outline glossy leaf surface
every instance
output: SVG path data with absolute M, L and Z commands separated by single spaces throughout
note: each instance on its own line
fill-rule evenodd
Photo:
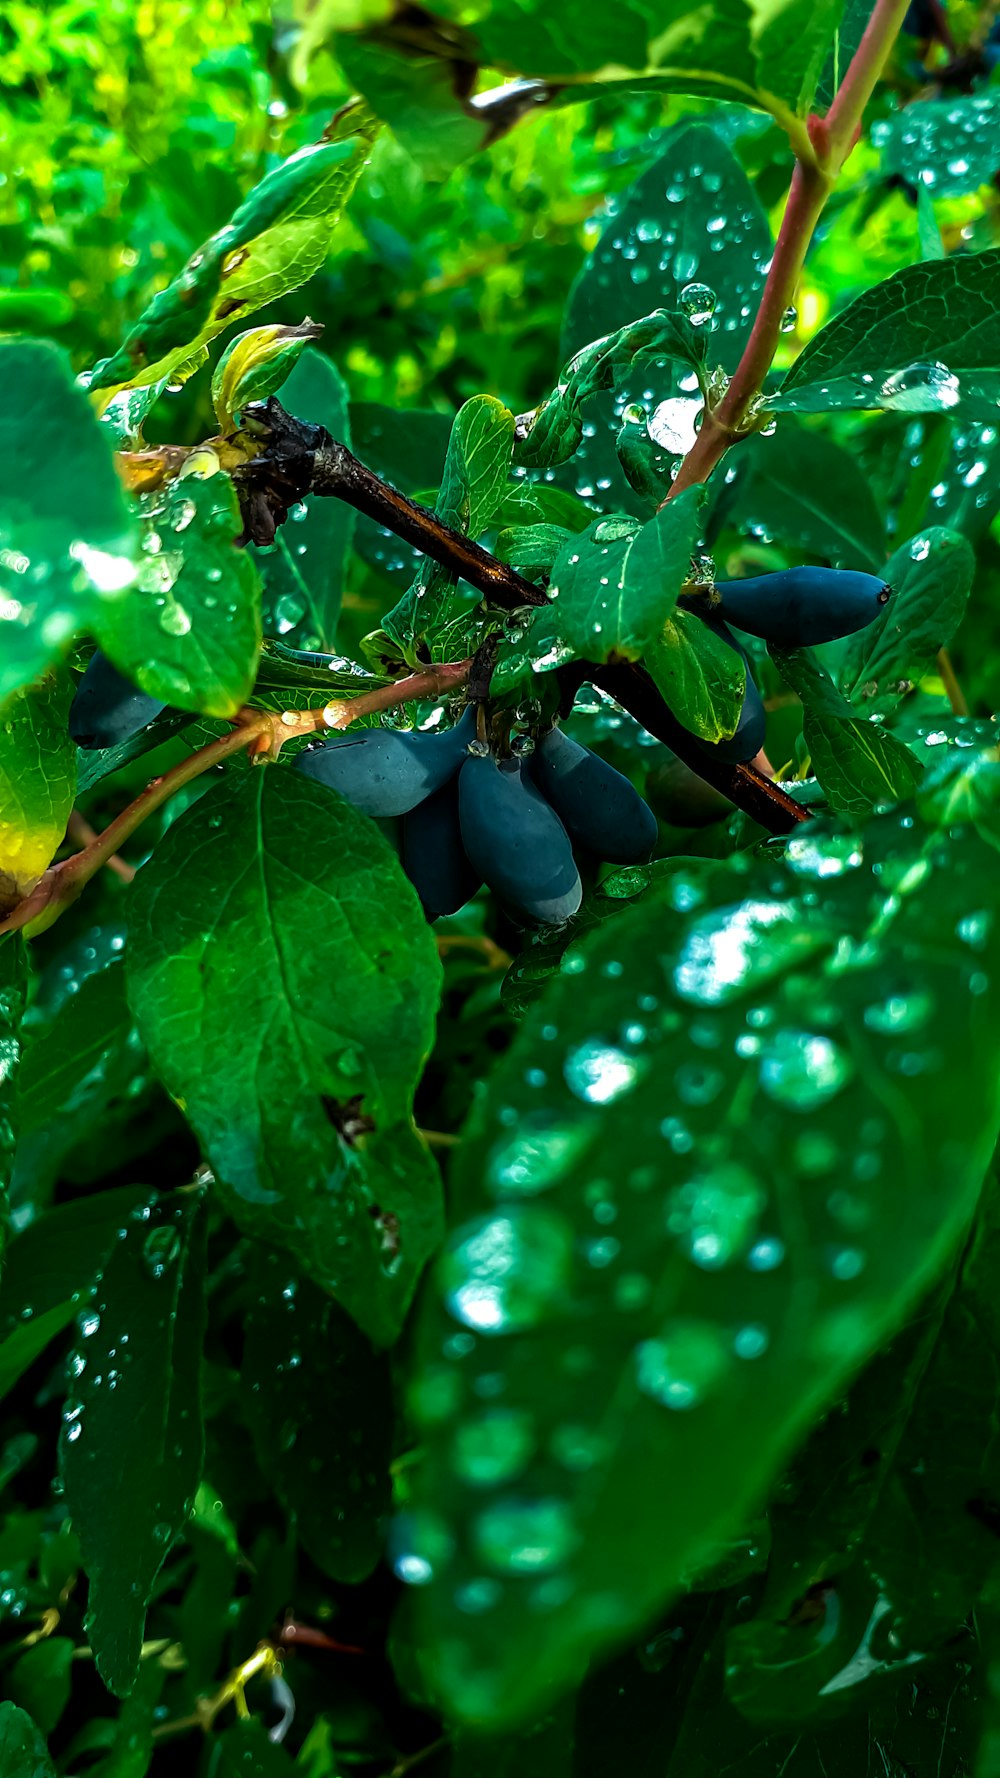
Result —
M 679 873 L 667 891 L 596 933 L 527 1021 L 471 1129 L 456 1183 L 455 1225 L 423 1315 L 419 1405 L 427 1451 L 400 1572 L 426 1583 L 420 1596 L 433 1680 L 453 1712 L 493 1723 L 526 1713 L 551 1684 L 567 1684 L 591 1650 L 621 1637 L 703 1561 L 712 1543 L 754 1505 L 796 1437 L 856 1364 L 886 1336 L 947 1255 L 971 1215 L 997 1126 L 996 1057 L 1000 1028 L 989 915 L 980 911 L 991 866 L 984 844 L 966 830 L 946 841 L 892 814 L 857 839 L 835 829 L 808 829 L 779 857 L 724 866 L 705 897 Z M 831 1193 L 846 1130 L 864 1131 L 871 1162 L 854 1192 L 861 1220 L 843 1216 Z M 478 1378 L 488 1373 L 504 1380 L 495 1404 L 479 1405 Z
M 336 1296 L 372 1337 L 384 1343 L 395 1336 L 423 1264 L 439 1236 L 441 1210 L 438 1172 L 411 1125 L 412 1094 L 433 1033 L 441 968 L 418 901 L 375 826 L 324 787 L 291 770 L 265 768 L 219 784 L 171 826 L 135 885 L 133 933 L 128 962 L 130 999 L 150 1054 L 202 1139 L 231 1212 L 244 1228 L 288 1249 L 316 1282 Z

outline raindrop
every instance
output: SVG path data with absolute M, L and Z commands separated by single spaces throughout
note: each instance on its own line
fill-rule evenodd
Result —
M 567 1291 L 573 1251 L 573 1232 L 563 1216 L 536 1206 L 516 1206 L 503 1215 L 487 1216 L 455 1233 L 440 1262 L 445 1298 L 451 1314 L 466 1326 L 486 1335 L 498 1335 L 539 1325 L 560 1309 Z
M 818 1108 L 839 1093 L 853 1076 L 854 1068 L 850 1058 L 829 1036 L 803 1031 L 786 1029 L 768 1037 L 762 1052 L 760 1067 L 761 1086 L 773 1101 L 805 1113 Z
M 891 374 L 883 383 L 879 392 L 881 405 L 893 411 L 906 412 L 933 412 L 951 409 L 958 404 L 960 397 L 959 378 L 944 363 L 927 361 L 914 363 Z
M 715 291 L 709 286 L 703 283 L 694 282 L 685 285 L 680 291 L 678 297 L 678 305 L 694 327 L 699 327 L 710 321 L 715 312 L 718 300 Z
M 567 1084 L 578 1097 L 592 1104 L 607 1104 L 616 1101 L 634 1087 L 643 1069 L 639 1059 L 617 1047 L 592 1039 L 582 1043 L 569 1052 L 564 1067 Z
M 558 1499 L 543 1498 L 535 1500 L 501 1499 L 482 1513 L 475 1525 L 474 1536 L 478 1556 L 488 1567 L 501 1572 L 532 1574 L 548 1571 L 563 1564 L 577 1547 L 579 1537 L 566 1505 Z
M 691 1410 L 720 1386 L 731 1366 L 731 1354 L 719 1330 L 708 1322 L 677 1320 L 667 1324 L 659 1338 L 644 1341 L 636 1348 L 635 1359 L 638 1386 L 642 1392 L 664 1406 L 679 1411 Z
M 781 333 L 790 333 L 795 330 L 798 320 L 798 311 L 794 305 L 788 305 L 782 315 L 779 325 Z

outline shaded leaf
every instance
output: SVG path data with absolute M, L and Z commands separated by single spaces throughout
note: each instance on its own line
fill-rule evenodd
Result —
M 554 562 L 550 594 L 555 606 L 538 614 L 536 624 L 547 622 L 558 642 L 583 658 L 603 662 L 614 652 L 636 659 L 658 635 L 674 608 L 677 593 L 689 573 L 691 552 L 697 536 L 704 500 L 703 489 L 694 488 L 683 491 L 643 526 L 627 518 L 611 517 L 595 521 L 582 536 L 568 539 Z
M 256 1273 L 253 1303 L 247 1323 L 241 1381 L 243 1402 L 261 1469 L 294 1519 L 303 1545 L 322 1570 L 339 1581 L 357 1582 L 370 1573 L 381 1553 L 381 1519 L 388 1509 L 393 1427 L 391 1379 L 387 1359 L 375 1353 L 349 1317 L 280 1255 L 264 1255 Z
M 881 710 L 891 708 L 904 688 L 920 679 L 931 667 L 939 649 L 949 644 L 965 613 L 975 573 L 975 558 L 968 542 L 956 532 L 940 527 L 929 527 L 897 549 L 883 573 L 894 594 L 872 624 L 849 639 L 839 670 L 840 685 L 853 704 Z
M 296 1768 L 283 1748 L 271 1742 L 262 1723 L 251 1719 L 238 1722 L 214 1739 L 209 1769 L 209 1778 L 290 1778 Z
M 427 179 L 445 179 L 456 165 L 486 145 L 487 125 L 463 106 L 455 85 L 455 70 L 445 57 L 423 52 L 412 43 L 412 24 L 397 37 L 391 27 L 364 35 L 338 34 L 337 58 L 354 89 L 363 94 L 375 113 L 386 122 L 402 147 L 413 157 Z
M 496 398 L 484 394 L 467 401 L 456 416 L 449 441 L 435 513 L 445 525 L 476 539 L 493 518 L 509 476 L 514 437 L 514 415 Z M 449 621 L 455 596 L 455 575 L 429 557 L 422 557 L 412 587 L 382 620 L 385 632 L 402 647 L 408 660 L 415 662 L 421 649 L 434 659 L 436 638 Z
M 55 1778 L 55 1769 L 49 1757 L 43 1736 L 29 1716 L 12 1702 L 0 1702 L 0 1766 L 5 1778 Z
M 868 481 L 848 451 L 825 435 L 784 421 L 773 438 L 750 438 L 742 450 L 739 476 L 726 510 L 726 523 L 738 528 L 759 528 L 761 532 L 795 543 L 810 554 L 828 558 L 832 565 L 871 571 L 884 556 L 884 527 Z
M 41 1641 L 21 1655 L 6 1682 L 6 1688 L 13 1702 L 29 1715 L 43 1734 L 49 1736 L 57 1726 L 69 1701 L 71 1690 L 71 1666 L 74 1650 L 73 1640 L 69 1637 L 55 1635 Z
M 206 1220 L 196 1196 L 175 1194 L 133 1213 L 110 1254 L 95 1302 L 79 1319 L 80 1352 L 70 1367 L 72 1393 L 64 1411 L 59 1460 L 67 1503 L 89 1579 L 86 1627 L 99 1673 L 116 1696 L 127 1696 L 137 1678 L 148 1600 L 170 1546 L 186 1522 L 201 1473 L 203 1446 L 201 1391 Z
M 130 999 L 145 1041 L 167 1088 L 180 1098 L 217 1174 L 228 1209 L 243 1228 L 290 1251 L 310 1277 L 336 1296 L 372 1337 L 383 1343 L 395 1337 L 424 1262 L 438 1239 L 441 1215 L 439 1174 L 412 1125 L 413 1088 L 432 1039 L 440 979 L 436 950 L 417 898 L 375 826 L 327 789 L 293 770 L 270 767 L 221 781 L 171 825 L 134 885 L 128 963 Z M 375 1127 L 368 1134 L 354 1129 L 358 1116 Z
M 945 838 L 892 814 L 856 836 L 816 824 L 754 864 L 737 854 L 701 893 L 679 867 L 668 887 L 594 933 L 526 1021 L 473 1120 L 452 1175 L 454 1226 L 423 1311 L 417 1375 L 434 1408 L 420 1417 L 426 1456 L 401 1541 L 400 1572 L 424 1581 L 418 1593 L 432 1679 L 451 1712 L 485 1725 L 527 1715 L 551 1685 L 568 1685 L 590 1655 L 645 1619 L 753 1508 L 796 1439 L 946 1263 L 971 1215 L 1000 1116 L 997 1081 L 1000 1015 L 992 921 L 967 922 L 994 877 L 991 850 L 964 828 Z M 839 1173 L 863 1128 L 871 1162 L 852 1188 L 865 1207 L 864 1231 L 840 1223 L 820 1166 Z M 934 1022 L 916 1039 L 866 1016 L 916 989 L 930 997 Z M 484 1402 L 479 1377 L 502 1376 L 503 1391 Z M 979 972 L 982 997 L 964 992 L 971 972 Z
M 29 684 L 65 653 L 73 636 L 98 621 L 99 616 L 118 602 L 134 578 L 138 528 L 115 472 L 110 439 L 103 435 L 84 393 L 75 385 L 68 356 L 47 342 L 3 339 L 0 343 L 0 361 L 4 394 L 0 430 L 0 703 L 18 688 Z

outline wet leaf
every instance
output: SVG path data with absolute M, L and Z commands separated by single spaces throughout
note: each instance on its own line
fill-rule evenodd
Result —
M 337 57 L 353 88 L 364 95 L 374 112 L 388 124 L 401 146 L 412 156 L 428 180 L 444 180 L 460 162 L 486 145 L 487 124 L 465 108 L 456 90 L 455 71 L 447 58 L 421 53 L 405 26 L 399 38 L 390 29 L 357 36 L 341 31 L 337 38 Z
M 850 638 L 840 666 L 840 685 L 854 705 L 882 711 L 892 708 L 904 691 L 932 668 L 939 649 L 949 644 L 965 613 L 975 573 L 975 559 L 969 543 L 956 532 L 933 525 L 899 547 L 884 570 L 884 577 L 893 590 L 891 599 L 870 626 Z
M 706 124 L 678 124 L 664 138 L 664 152 L 627 190 L 571 289 L 564 320 L 563 355 L 568 358 L 594 341 L 642 318 L 648 311 L 652 294 L 670 313 L 686 313 L 684 293 L 692 285 L 705 287 L 711 295 L 710 314 L 700 324 L 709 361 L 731 371 L 738 361 L 772 250 L 770 230 L 749 180 L 731 148 Z M 663 403 L 687 403 L 687 425 L 701 405 L 695 373 L 689 367 L 665 360 L 644 367 L 619 381 L 617 403 L 609 393 L 593 397 L 584 416 L 595 428 L 574 457 L 570 487 L 599 506 L 648 513 L 646 501 L 636 501 L 621 470 L 615 448 L 622 405 L 639 404 L 655 432 L 662 430 Z
M 966 414 L 994 418 L 1000 388 L 1000 322 L 994 300 L 1000 248 L 916 265 L 901 269 L 858 297 L 811 339 L 788 372 L 770 405 L 777 410 L 820 411 L 827 409 L 883 408 L 909 414 L 949 412 L 960 405 Z
M 110 439 L 103 435 L 84 394 L 76 387 L 67 355 L 46 342 L 8 339 L 0 341 L 0 367 L 5 392 L 0 437 L 0 704 L 14 691 L 31 683 L 67 650 L 74 635 L 90 627 L 119 602 L 134 579 L 138 528 L 114 469 Z
M 356 512 L 343 501 L 316 496 L 294 507 L 286 524 L 277 530 L 274 550 L 256 555 L 264 580 L 264 628 L 269 635 L 281 637 L 288 646 L 306 649 L 333 649 L 343 592 L 346 561 L 354 533 Z M 346 385 L 332 360 L 308 345 L 284 386 L 283 403 L 297 418 L 325 426 L 336 440 L 352 445 Z
M 203 1449 L 201 1394 L 206 1220 L 197 1196 L 175 1194 L 133 1214 L 111 1253 L 92 1304 L 78 1318 L 79 1349 L 69 1363 L 69 1388 L 60 1443 L 60 1464 L 67 1502 L 89 1580 L 86 1628 L 100 1676 L 117 1696 L 127 1696 L 136 1682 L 148 1600 L 168 1550 L 186 1522 L 200 1477 Z M 107 1451 L 115 1451 L 114 1465 L 106 1464 Z
M 92 627 L 101 647 L 119 669 L 142 690 L 172 705 L 213 716 L 233 716 L 252 692 L 261 643 L 260 576 L 248 553 L 234 547 L 242 526 L 235 489 L 227 476 L 219 473 L 206 479 L 196 476 L 180 478 L 142 499 L 144 557 L 135 588 Z
M 872 130 L 872 143 L 881 148 L 884 173 L 895 174 L 927 194 L 927 199 L 961 197 L 991 180 L 996 167 L 1000 129 L 1000 101 L 994 93 L 988 91 L 928 100 L 893 117 L 877 121 Z
M 701 896 L 680 867 L 671 886 L 596 932 L 526 1020 L 472 1123 L 452 1177 L 454 1224 L 421 1319 L 416 1401 L 427 1455 L 398 1542 L 397 1571 L 417 1584 L 432 1680 L 452 1713 L 486 1725 L 528 1714 L 550 1686 L 570 1684 L 588 1657 L 646 1618 L 752 1509 L 803 1430 L 946 1264 L 971 1216 L 1000 1117 L 996 1080 L 1000 1028 L 989 848 L 964 829 L 940 839 L 905 815 L 878 818 L 860 838 L 818 823 L 756 863 L 736 855 Z M 862 1130 L 870 1163 L 850 1188 L 864 1219 L 845 1220 L 830 1192 Z M 489 1373 L 503 1383 L 489 1398 L 478 1380 Z M 883 1009 L 909 1005 L 913 1026 Z
M 375 826 L 322 786 L 289 769 L 270 767 L 219 783 L 170 827 L 135 883 L 128 963 L 130 999 L 150 1055 L 204 1143 L 229 1211 L 243 1228 L 292 1252 L 308 1275 L 338 1298 L 370 1336 L 382 1343 L 395 1338 L 424 1261 L 438 1240 L 441 1215 L 439 1173 L 412 1126 L 413 1089 L 431 1042 L 441 977 L 435 947 L 415 894 Z M 356 1130 L 358 1116 L 374 1130 Z
M 263 1256 L 255 1276 L 253 1305 L 247 1323 L 241 1382 L 244 1407 L 262 1469 L 295 1522 L 304 1547 L 325 1573 L 340 1581 L 357 1582 L 371 1572 L 382 1550 L 381 1521 L 388 1508 L 393 1419 L 391 1381 L 387 1359 L 375 1352 L 350 1318 L 279 1254 Z
M 214 1742 L 211 1778 L 291 1778 L 296 1766 L 283 1748 L 271 1742 L 261 1721 L 251 1719 L 238 1722 L 218 1736 Z
M 703 506 L 703 489 L 692 488 L 680 494 L 644 525 L 620 516 L 595 521 L 582 536 L 568 539 L 554 562 L 549 596 L 555 601 L 553 609 L 540 612 L 535 623 L 549 628 L 557 644 L 588 660 L 606 661 L 613 652 L 637 659 L 661 632 L 674 607 L 677 593 L 690 571 L 691 552 L 698 534 Z
M 20 1115 L 18 1079 L 22 1050 L 22 1026 L 28 983 L 27 959 L 22 934 L 16 932 L 0 937 L 0 1249 L 5 1244 L 8 1219 L 8 1196 L 12 1167 L 19 1133 Z
M 7 913 L 33 886 L 52 859 L 63 838 L 74 800 L 76 751 L 67 731 L 67 719 L 74 685 L 68 671 L 61 670 L 15 692 L 6 703 L 0 729 L 0 908 Z
M 739 477 L 726 511 L 726 524 L 796 544 L 812 555 L 827 558 L 834 565 L 875 572 L 884 557 L 884 527 L 869 482 L 848 451 L 827 436 L 784 419 L 773 437 L 750 439 L 740 452 Z

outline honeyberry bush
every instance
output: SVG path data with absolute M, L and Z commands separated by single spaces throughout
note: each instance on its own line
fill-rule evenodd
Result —
M 0 581 L 0 1138 L 7 1220 L 0 1302 L 0 1770 L 6 1778 L 393 1773 L 789 1778 L 991 1778 L 1000 1768 L 998 1320 L 997 659 L 1000 360 L 996 34 L 990 9 L 805 0 L 672 6 L 314 4 L 11 7 L 0 24 Z

